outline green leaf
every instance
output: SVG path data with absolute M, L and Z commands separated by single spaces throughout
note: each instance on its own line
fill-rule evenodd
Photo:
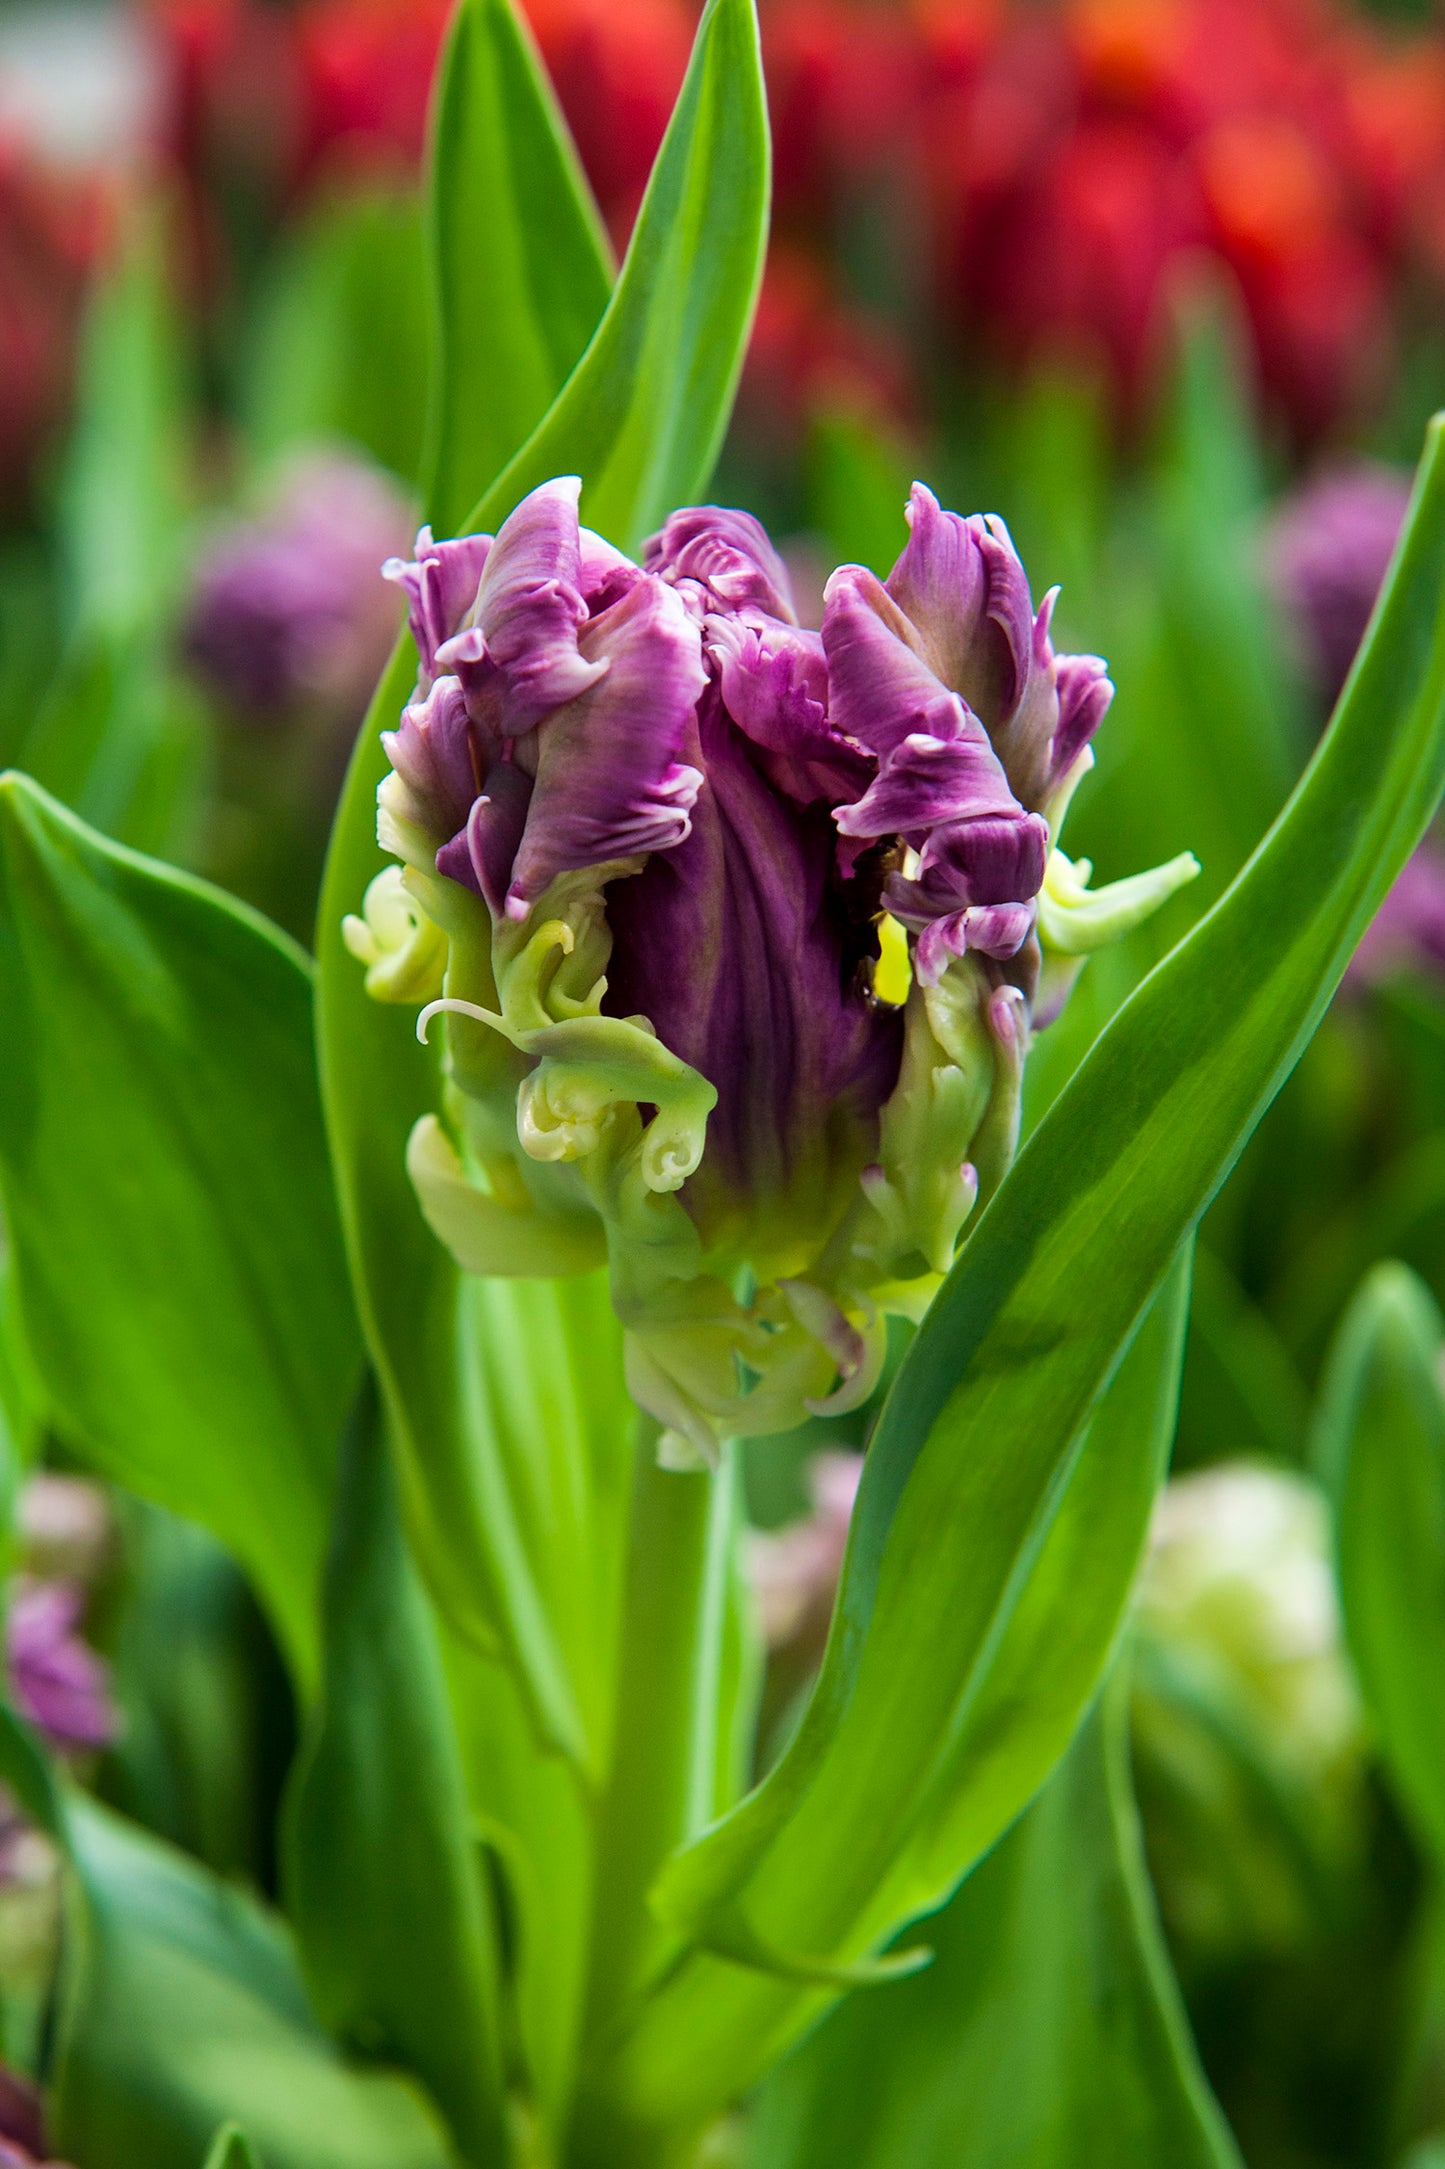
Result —
M 586 346 L 607 304 L 612 282 L 611 253 L 599 214 L 529 32 L 509 0 L 462 0 L 452 19 L 437 82 L 430 154 L 429 237 L 438 320 L 439 360 L 429 459 L 428 514 L 439 533 L 454 533 L 477 498 L 540 421 Z
M 416 480 L 422 459 L 431 335 L 421 215 L 414 193 L 367 187 L 325 197 L 283 237 L 261 292 L 240 387 L 241 414 L 253 460 L 273 463 L 292 448 L 330 438 L 350 439 L 408 483 Z
M 609 1642 L 607 1544 L 584 1515 L 568 1515 L 591 1557 L 550 1547 L 539 1480 L 559 1497 L 622 1500 L 617 1461 L 626 1418 L 618 1329 L 590 1284 L 470 1290 L 422 1220 L 403 1165 L 406 1140 L 416 1120 L 440 1101 L 438 1057 L 417 1046 L 410 1015 L 369 1001 L 339 928 L 384 862 L 374 838 L 375 791 L 387 768 L 378 733 L 393 722 L 414 684 L 414 656 L 400 643 L 360 735 L 333 834 L 318 928 L 320 1069 L 338 1193 L 361 1313 L 401 1461 L 404 1503 L 417 1561 L 452 1625 L 476 1645 L 506 1648 L 548 1736 L 595 1772 L 603 1751 L 605 1720 L 577 1666 L 605 1668 Z M 494 525 L 532 484 L 573 467 L 588 481 L 587 515 L 619 541 L 636 538 L 704 482 L 727 419 L 758 282 L 766 225 L 767 134 L 752 0 L 711 0 L 619 281 L 596 336 L 544 421 L 487 494 L 476 518 Z M 506 1377 L 475 1334 L 479 1307 L 504 1339 L 521 1332 L 546 1351 L 534 1372 L 508 1348 Z M 548 1608 L 580 1570 L 584 1589 L 601 1573 L 600 1612 L 581 1613 L 580 1636 Z M 509 1421 L 520 1390 L 552 1403 L 546 1433 Z M 550 1461 L 540 1473 L 534 1444 L 546 1435 Z M 538 328 L 538 344 L 555 352 L 560 335 Z
M 832 1636 L 816 1696 L 790 1749 L 752 1797 L 676 1866 L 670 1903 L 702 1942 L 740 1923 L 761 1947 L 846 1962 L 877 1933 L 871 1897 L 909 1844 L 920 1799 L 949 1757 L 1047 1530 L 1084 1426 L 1151 1294 L 1313 1030 L 1359 936 L 1426 825 L 1445 781 L 1445 629 L 1438 616 L 1445 571 L 1445 424 L 1432 423 L 1409 522 L 1374 628 L 1327 738 L 1281 819 L 1222 902 L 1130 998 L 1036 1130 L 944 1285 L 899 1372 L 868 1454 Z M 666 2037 L 669 2007 L 692 2010 L 685 1966 L 659 1994 L 649 2030 Z
M 754 0 L 707 0 L 678 102 L 650 178 L 621 274 L 592 342 L 541 424 L 484 495 L 468 524 L 473 529 L 493 528 L 531 488 L 561 473 L 582 474 L 586 521 L 622 549 L 634 549 L 671 509 L 694 498 L 710 476 L 729 418 L 760 283 L 768 223 L 770 146 Z
M 8 1047 L 0 1073 L 0 1174 L 26 1345 L 41 1376 L 54 1429 L 97 1470 L 213 1530 L 248 1570 L 304 1683 L 315 1675 L 315 1606 L 336 1440 L 357 1378 L 359 1351 L 327 1170 L 311 1052 L 311 985 L 303 955 L 265 922 L 213 889 L 97 837 L 24 777 L 0 779 L 0 1005 Z
M 77 1794 L 67 1801 L 64 1824 L 76 1884 L 69 1916 L 51 2106 L 52 2138 L 58 2151 L 95 2169 L 195 2169 L 219 2124 L 230 2118 L 243 2126 L 266 2169 L 452 2169 L 452 2153 L 421 2095 L 401 2078 L 350 2069 L 309 2013 L 284 1925 L 241 1892 Z
M 235 2124 L 228 2124 L 218 2131 L 205 2162 L 205 2169 L 262 2169 L 244 2133 Z
M 112 1495 L 122 1570 L 106 1591 L 105 1638 L 115 1697 L 126 1721 L 103 1766 L 104 1796 L 113 1807 L 224 1875 L 264 1882 L 274 1871 L 277 1794 L 294 1742 L 294 1711 L 281 1665 L 246 1580 L 234 1559 L 206 1530 L 130 1493 Z
M 1046 1537 L 1025 1570 L 1011 1619 L 990 1656 L 971 1707 L 918 1801 L 909 1842 L 870 1896 L 870 1918 L 890 1926 L 936 1905 L 1025 1805 L 1067 1746 L 1115 1648 L 1171 1444 L 1188 1309 L 1190 1248 L 1187 1244 L 1096 1411 Z M 747 1925 L 723 1917 L 714 1934 L 720 1951 L 737 1935 L 733 1956 L 778 1976 L 771 1982 L 717 1965 L 696 1964 L 680 2009 L 642 2015 L 629 2057 L 635 2078 L 654 2083 L 651 2067 L 656 2058 L 670 2088 L 680 2080 L 686 2106 L 696 2105 L 713 2056 L 753 2077 L 767 2066 L 821 2004 L 817 1990 L 842 1988 L 869 1968 L 816 1964 L 811 1969 L 800 1955 L 747 1944 Z M 706 1861 L 706 1849 L 679 1857 L 660 1885 L 664 1916 L 683 1898 L 691 1859 Z M 692 2054 L 671 2076 L 663 2058 L 681 2023 L 689 2026 Z M 669 2095 L 667 2114 L 681 2113 L 681 2105 Z
M 544 1733 L 562 1750 L 595 1770 L 603 1753 L 604 1719 L 587 1682 L 608 1682 L 614 1555 L 605 1533 L 625 1511 L 631 1414 L 622 1375 L 620 1338 L 602 1281 L 480 1284 L 462 1276 L 422 1219 L 405 1167 L 406 1140 L 417 1119 L 440 1103 L 438 1057 L 417 1044 L 413 1014 L 368 999 L 359 970 L 340 940 L 340 921 L 382 862 L 371 832 L 380 747 L 374 724 L 359 746 L 331 847 L 318 936 L 320 1073 L 339 1198 L 358 1301 L 400 1463 L 404 1507 L 416 1560 L 454 1630 L 480 1650 L 508 1648 Z M 373 716 L 395 716 L 410 689 L 413 658 L 395 662 L 373 705 Z M 565 1617 L 552 1617 L 546 1600 L 560 1594 Z M 602 1615 L 588 1608 L 594 1590 L 603 1602 Z
M 323 1689 L 287 1806 L 285 1856 L 287 1903 L 316 2005 L 332 2032 L 360 2052 L 406 2065 L 430 2088 L 470 2162 L 498 2160 L 505 2149 L 497 2004 L 498 1956 L 435 1630 L 407 1552 L 374 1390 L 368 1382 L 343 1449 L 335 1527 L 326 1580 Z
M 1439 1372 L 1445 1325 L 1430 1292 L 1407 1268 L 1393 1263 L 1380 1266 L 1365 1280 L 1341 1326 L 1331 1355 L 1317 1419 L 1315 1460 L 1334 1504 L 1339 1581 L 1349 1649 L 1383 1757 L 1404 1805 L 1437 1862 L 1445 1863 L 1445 1590 L 1445 1407 Z
M 1239 2169 L 1240 2159 L 1200 2068 L 1162 1938 L 1146 1871 L 1129 1773 L 1125 1701 L 1116 1684 L 1024 1819 L 926 1928 L 936 1962 L 916 1979 L 851 1997 L 763 2088 L 756 2109 L 748 2169 L 930 2169 L 1078 2169 L 1081 2164 L 1127 2162 L 1131 2169 Z
M 442 1621 L 444 1649 L 478 1837 L 504 1895 L 510 2010 L 516 2022 L 517 2071 L 546 2143 L 557 2156 L 571 2109 L 589 1949 L 595 1802 L 575 1763 L 546 1746 L 524 1698 L 517 1670 L 447 1636 Z

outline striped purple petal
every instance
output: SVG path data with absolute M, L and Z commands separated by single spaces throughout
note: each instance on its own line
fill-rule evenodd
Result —
M 436 544 L 429 527 L 423 527 L 416 537 L 414 562 L 392 557 L 383 566 L 383 576 L 401 587 L 406 597 L 409 626 L 417 648 L 425 680 L 429 682 L 436 673 L 438 648 L 453 634 L 474 602 L 493 539 L 484 535 L 463 537 Z
M 751 606 L 784 623 L 796 624 L 797 616 L 788 571 L 759 521 L 744 511 L 705 506 L 676 511 L 645 547 L 645 569 L 677 586 L 694 591 L 704 610 L 735 611 Z
M 657 580 L 644 580 L 585 626 L 579 657 L 592 676 L 582 693 L 549 715 L 543 728 L 516 746 L 517 763 L 535 771 L 535 781 L 506 899 L 507 915 L 522 919 L 554 875 L 641 853 L 670 850 L 688 835 L 689 817 L 704 777 L 684 755 L 692 737 L 695 705 L 706 683 L 696 628 L 676 592 Z
M 577 514 L 580 480 L 570 476 L 543 485 L 529 494 L 503 524 L 489 553 L 466 626 L 437 650 L 437 664 L 458 677 L 471 719 L 488 739 L 497 743 L 524 735 L 547 715 L 594 684 L 607 668 L 605 659 L 586 659 L 579 650 L 579 632 L 589 619 L 581 588 L 581 550 Z

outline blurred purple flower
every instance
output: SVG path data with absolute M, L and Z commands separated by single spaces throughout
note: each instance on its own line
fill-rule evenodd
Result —
M 109 1694 L 107 1671 L 101 1659 L 84 1643 L 77 1630 L 85 1605 L 84 1591 L 74 1582 L 19 1577 L 11 1585 L 5 1624 L 5 1654 L 8 1689 L 18 1709 L 62 1754 L 107 1746 L 117 1733 L 117 1716 Z
M 1346 975 L 1346 983 L 1360 986 L 1378 983 L 1405 969 L 1415 968 L 1437 976 L 1445 973 L 1445 858 L 1436 844 L 1426 841 L 1405 865 L 1355 952 Z
M 1409 503 L 1411 476 L 1374 462 L 1356 461 L 1328 470 L 1283 501 L 1266 532 L 1264 561 L 1267 580 L 1290 620 L 1303 661 L 1326 709 L 1334 707 L 1365 632 Z
M 61 2165 L 48 2164 L 42 2101 L 37 2089 L 9 2067 L 0 2063 L 0 2169 L 61 2169 Z
M 409 532 L 409 508 L 392 479 L 358 456 L 330 449 L 305 455 L 289 468 L 260 516 L 235 520 L 215 532 L 198 568 L 182 640 L 189 661 L 226 709 L 245 722 L 277 725 L 306 713 L 353 722 L 362 711 L 395 636 L 395 610 L 376 569 Z
M 810 1515 L 773 1531 L 752 1531 L 749 1536 L 746 1563 L 766 1644 L 774 1651 L 804 1642 L 821 1643 L 831 1614 L 865 1456 L 835 1449 L 813 1454 L 807 1465 L 807 1480 L 814 1504 Z

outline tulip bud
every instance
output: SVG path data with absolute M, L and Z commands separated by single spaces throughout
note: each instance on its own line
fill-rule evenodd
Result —
M 415 561 L 386 568 L 405 590 L 422 669 L 416 696 L 386 743 L 393 769 L 379 790 L 379 838 L 405 869 L 378 882 L 345 932 L 375 995 L 447 1015 L 447 1104 L 413 1133 L 408 1164 L 427 1218 L 467 1271 L 527 1275 L 609 1267 L 634 1396 L 664 1426 L 663 1456 L 677 1463 L 713 1458 L 721 1436 L 763 1434 L 859 1404 L 877 1383 L 888 1309 L 918 1311 L 949 1264 L 969 1211 L 1001 1181 L 1014 1147 L 1041 940 L 1073 956 L 1133 924 L 1195 869 L 1192 859 L 1095 896 L 1052 845 L 1112 689 L 1096 659 L 1057 656 L 1002 524 L 956 518 L 915 487 L 909 544 L 887 584 L 847 566 L 830 583 L 821 634 L 799 627 L 784 564 L 751 515 L 705 507 L 674 513 L 638 565 L 578 525 L 575 479 L 537 488 L 492 538 L 419 539 Z

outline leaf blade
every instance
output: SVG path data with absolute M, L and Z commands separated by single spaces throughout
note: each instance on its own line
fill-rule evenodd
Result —
M 475 501 L 537 425 L 589 342 L 613 286 L 610 250 L 594 200 L 530 35 L 509 0 L 463 0 L 452 19 L 439 69 L 432 129 L 428 221 L 438 345 L 426 492 L 430 517 L 441 534 L 455 532 Z
M 14 1038 L 0 1081 L 0 1167 L 24 1334 L 58 1430 L 93 1466 L 213 1530 L 249 1570 L 303 1681 L 315 1670 L 314 1612 L 334 1446 L 360 1357 L 329 1185 L 311 1055 L 311 986 L 305 959 L 278 931 L 216 890 L 101 839 L 24 778 L 0 780 L 0 1002 Z
M 708 0 L 672 119 L 657 158 L 616 287 L 594 337 L 545 418 L 481 499 L 468 524 L 473 530 L 494 526 L 533 486 L 564 472 L 582 474 L 586 519 L 620 547 L 633 550 L 669 511 L 703 487 L 716 459 L 731 409 L 760 281 L 767 230 L 771 152 L 754 0 Z
M 1027 1815 L 927 1928 L 936 1963 L 913 1980 L 850 1999 L 763 2089 L 757 2169 L 798 2169 L 822 2157 L 840 2169 L 919 2169 L 947 2159 L 953 2169 L 991 2169 L 996 2162 L 1027 2162 L 1031 2169 L 1074 2169 L 1079 2162 L 1126 2159 L 1140 2169 L 1239 2169 L 1240 2158 L 1199 2066 L 1149 1890 L 1129 1775 L 1125 1707 L 1112 1689 Z
M 1337 1573 L 1347 1639 L 1359 1684 L 1390 1775 L 1408 1812 L 1436 1860 L 1445 1860 L 1445 1719 L 1438 1688 L 1445 1657 L 1445 1404 L 1438 1373 L 1445 1323 L 1427 1287 L 1404 1266 L 1388 1262 L 1367 1276 L 1336 1335 L 1317 1416 L 1313 1453 L 1334 1508 Z
M 323 1690 L 287 1802 L 282 1849 L 287 1903 L 315 2001 L 334 2035 L 414 2070 L 447 2114 L 468 2160 L 499 2159 L 505 2150 L 495 1928 L 483 1886 L 436 1635 L 401 1534 L 394 1481 L 374 1395 L 368 1381 L 343 1448 L 335 1525 L 325 1584 Z
M 1174 1249 L 1203 1210 L 1315 1025 L 1359 935 L 1426 824 L 1445 780 L 1445 635 L 1437 603 L 1445 577 L 1445 444 L 1439 419 L 1431 427 L 1406 533 L 1369 640 L 1325 742 L 1285 812 L 1226 897 L 1130 999 L 1032 1136 L 933 1306 L 886 1404 L 866 1465 L 835 1626 L 817 1695 L 790 1750 L 755 1794 L 681 1860 L 693 1930 L 703 1941 L 726 1913 L 740 1914 L 764 1948 L 852 1956 L 871 1892 L 906 1840 L 918 1794 L 960 1718 L 1021 1564 L 1041 1537 L 1078 1432 Z

